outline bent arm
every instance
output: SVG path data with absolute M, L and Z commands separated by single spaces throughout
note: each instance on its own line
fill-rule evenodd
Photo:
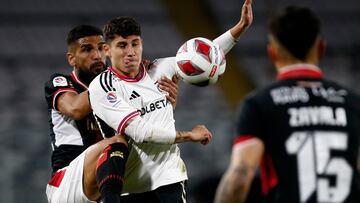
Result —
M 244 202 L 247 196 L 258 165 L 260 161 L 264 151 L 264 144 L 260 139 L 256 138 L 252 138 L 241 143 L 237 144 L 233 147 L 231 160 L 228 168 L 221 180 L 217 189 L 215 199 L 215 203 L 235 203 Z
M 63 114 L 75 120 L 77 120 L 81 119 L 87 115 L 91 112 L 91 110 L 88 97 L 88 91 L 83 92 L 79 94 L 75 92 L 71 91 L 67 92 L 65 92 L 60 95 L 57 99 L 57 106 L 56 108 Z
M 201 125 L 197 125 L 190 131 L 177 131 L 169 129 L 164 129 L 151 124 L 145 121 L 138 116 L 130 120 L 125 128 L 125 134 L 132 138 L 136 142 L 140 143 L 144 142 L 148 142 L 162 144 L 170 144 L 188 142 L 199 142 L 205 145 L 209 143 L 212 137 L 211 133 L 207 130 L 205 126 Z

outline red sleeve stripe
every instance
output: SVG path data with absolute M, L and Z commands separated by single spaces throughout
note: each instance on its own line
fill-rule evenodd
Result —
M 261 183 L 262 193 L 265 195 L 271 190 L 278 184 L 278 179 L 276 170 L 271 157 L 270 155 L 265 153 L 263 157 L 262 158 L 260 165 L 260 169 Z
M 62 170 L 59 170 L 54 174 L 52 178 L 49 182 L 48 184 L 55 187 L 59 187 L 64 176 L 66 171 L 66 169 Z
M 125 128 L 126 124 L 128 121 L 136 116 L 137 116 L 140 114 L 136 111 L 135 111 L 131 113 L 126 116 L 120 123 L 118 127 L 117 132 L 118 133 L 122 134 Z
M 242 143 L 251 139 L 255 138 L 257 136 L 251 135 L 242 135 L 238 136 L 238 137 L 234 139 L 233 145 L 236 145 Z
M 55 103 L 56 101 L 57 96 L 61 93 L 66 92 L 73 92 L 78 93 L 74 90 L 76 89 L 70 88 L 63 88 L 58 90 L 54 93 L 54 94 L 52 102 L 53 106 L 53 109 L 57 110 Z

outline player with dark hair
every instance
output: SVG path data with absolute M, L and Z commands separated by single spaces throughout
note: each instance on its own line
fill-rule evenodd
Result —
M 205 145 L 211 141 L 211 133 L 202 125 L 197 125 L 190 131 L 176 131 L 173 110 L 166 101 L 164 92 L 159 89 L 156 81 L 161 75 L 146 70 L 141 63 L 143 50 L 140 26 L 132 17 L 121 17 L 110 20 L 104 27 L 104 35 L 106 43 L 105 50 L 110 59 L 112 65 L 92 81 L 89 87 L 89 96 L 92 109 L 98 121 L 106 123 L 118 133 L 129 138 L 130 153 L 126 165 L 125 180 L 123 190 L 122 202 L 154 202 L 173 203 L 186 202 L 185 184 L 187 179 L 186 167 L 180 156 L 180 151 L 176 143 L 189 142 L 199 142 Z M 225 53 L 229 51 L 239 37 L 252 22 L 251 0 L 246 0 L 242 10 L 242 16 L 238 24 L 215 40 L 223 49 Z M 163 64 L 154 68 L 171 77 L 174 72 L 175 61 L 174 56 L 166 59 L 169 63 L 166 67 L 169 71 L 163 70 Z
M 237 123 L 237 132 L 238 136 L 233 147 L 231 162 L 218 187 L 215 203 L 244 202 L 247 195 L 257 167 L 260 163 L 262 191 L 267 201 L 279 203 L 288 202 L 294 203 L 298 202 L 307 203 L 313 202 L 330 203 L 349 203 L 360 202 L 360 181 L 357 163 L 359 153 L 360 117 L 360 98 L 350 90 L 332 81 L 324 79 L 322 71 L 317 65 L 325 49 L 325 43 L 320 34 L 320 23 L 317 17 L 310 9 L 296 6 L 289 6 L 274 14 L 269 22 L 269 34 L 268 53 L 278 72 L 278 81 L 249 95 L 242 103 Z
M 102 123 L 103 135 L 101 133 L 90 108 L 87 89 L 90 82 L 100 73 L 105 69 L 105 59 L 103 34 L 102 30 L 96 27 L 87 25 L 81 25 L 74 28 L 68 33 L 67 40 L 68 49 L 67 56 L 69 64 L 75 68 L 70 75 L 56 74 L 52 75 L 50 79 L 45 85 L 45 92 L 48 105 L 50 121 L 53 152 L 52 155 L 52 162 L 53 176 L 47 187 L 48 202 L 92 202 L 100 199 L 99 188 L 103 202 L 117 202 L 113 199 L 118 199 L 121 191 L 125 163 L 128 152 L 126 140 L 121 136 L 114 136 L 114 131 Z M 176 84 L 167 79 L 158 82 L 162 84 L 161 88 L 168 91 L 168 99 L 174 106 L 176 99 Z M 103 140 L 103 136 L 109 138 Z

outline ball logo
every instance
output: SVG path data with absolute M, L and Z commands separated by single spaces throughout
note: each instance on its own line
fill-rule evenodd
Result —
M 217 65 L 214 65 L 212 68 L 212 69 L 209 75 L 210 78 L 214 76 L 217 70 Z
M 117 101 L 117 97 L 115 93 L 111 92 L 109 94 L 108 92 L 107 99 L 110 103 L 115 103 Z

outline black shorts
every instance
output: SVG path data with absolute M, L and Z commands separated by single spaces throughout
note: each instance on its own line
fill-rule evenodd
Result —
M 162 186 L 152 191 L 142 193 L 132 194 L 127 195 L 121 197 L 121 202 L 124 203 L 178 203 L 186 203 L 186 195 L 185 188 L 186 182 L 184 181 L 168 185 Z

